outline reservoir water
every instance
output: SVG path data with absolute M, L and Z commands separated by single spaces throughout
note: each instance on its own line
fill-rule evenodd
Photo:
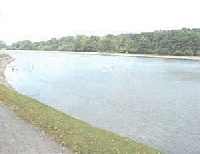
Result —
M 200 61 L 171 59 L 153 58 L 144 58 L 130 57 L 75 54 L 64 52 L 8 51 L 6 52 L 13 56 L 16 60 L 8 66 L 5 73 L 8 81 L 17 90 L 21 93 L 32 97 L 59 110 L 77 118 L 84 120 L 91 124 L 117 133 L 161 150 L 166 153 L 179 154 L 200 154 Z

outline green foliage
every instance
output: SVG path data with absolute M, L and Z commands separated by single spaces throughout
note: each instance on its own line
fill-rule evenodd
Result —
M 26 96 L 20 94 L 10 89 L 9 89 L 2 85 L 0 85 L 0 99 L 14 110 L 17 115 L 28 121 L 32 124 L 39 127 L 47 133 L 51 134 L 55 140 L 64 146 L 67 147 L 76 153 L 84 154 L 93 153 L 105 153 L 112 154 L 110 153 L 123 154 L 160 154 L 160 152 L 152 148 L 146 146 L 142 144 L 126 138 L 120 136 L 114 133 L 101 129 L 92 126 L 82 121 L 69 116 L 54 109 L 37 101 Z
M 194 56 L 194 52 L 189 50 L 187 50 L 183 52 L 183 55 L 186 56 Z
M 18 41 L 17 43 L 13 43 L 12 46 L 13 49 L 15 49 L 15 48 L 19 50 L 33 50 L 34 48 L 33 47 L 33 43 L 32 42 L 28 40 L 23 40 L 25 41 Z
M 101 37 L 100 44 L 99 48 L 101 52 L 112 52 L 116 51 L 116 45 L 115 36 L 110 34 L 111 35 L 108 35 Z
M 6 48 L 6 46 L 5 42 L 1 41 L 0 42 L 0 49 L 2 49 Z
M 13 43 L 11 47 L 7 47 L 8 49 L 25 50 L 46 50 L 50 51 L 54 50 L 61 51 L 65 51 L 88 52 L 111 52 L 126 53 L 147 54 L 166 55 L 189 56 L 199 56 L 200 46 L 200 29 L 190 29 L 184 28 L 180 30 L 172 30 L 164 31 L 166 30 L 159 31 L 149 32 L 137 34 L 127 34 L 113 35 L 111 34 L 100 37 L 101 36 L 92 36 L 78 35 L 74 37 L 70 36 L 63 37 L 58 39 L 54 38 L 50 40 L 46 41 L 36 42 L 24 41 L 20 41 L 16 43 Z M 3 43 L 0 42 L 0 49 L 1 47 L 1 43 L 4 48 L 5 47 Z
M 178 56 L 183 56 L 183 52 L 182 52 L 179 50 L 178 50 L 174 52 L 173 55 Z

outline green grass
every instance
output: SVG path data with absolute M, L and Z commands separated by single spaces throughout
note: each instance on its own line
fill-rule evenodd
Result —
M 159 154 L 160 152 L 152 148 L 146 146 L 142 144 L 118 135 L 114 133 L 98 128 L 94 127 L 87 123 L 69 116 L 53 108 L 43 104 L 33 99 L 18 93 L 18 92 L 9 89 L 2 85 L 0 85 L 0 99 L 14 110 L 17 115 L 31 123 L 52 136 L 57 142 L 77 153 L 84 154 L 93 154 L 91 153 L 98 154 L 104 153 L 111 154 L 118 154 L 116 153 L 125 154 Z

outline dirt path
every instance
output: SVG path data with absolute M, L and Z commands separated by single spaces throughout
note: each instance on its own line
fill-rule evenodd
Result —
M 37 128 L 29 124 L 25 121 L 16 116 L 14 112 L 2 102 L 0 100 L 0 154 L 68 154 L 73 153 L 63 148 L 53 141 L 51 137 L 50 136 L 45 134 Z M 4 71 L 6 67 L 13 59 L 11 58 L 0 58 L 0 83 L 5 85 L 11 88 L 11 86 L 7 83 L 4 75 Z

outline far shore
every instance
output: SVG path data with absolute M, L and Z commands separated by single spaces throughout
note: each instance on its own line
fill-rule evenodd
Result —
M 65 52 L 73 54 L 78 54 L 95 55 L 112 56 L 116 56 L 133 57 L 137 57 L 150 58 L 154 58 L 171 59 L 175 59 L 192 60 L 196 60 L 200 61 L 200 56 L 181 56 L 165 55 L 161 55 L 145 54 L 139 54 L 123 53 L 116 53 L 112 52 L 114 53 L 104 52 L 83 52 L 67 51 L 47 51 L 50 52 Z M 40 50 L 1 50 L 5 52 L 8 51 L 35 51 L 40 52 Z M 41 51 L 44 52 L 46 51 Z
M 178 59 L 193 60 L 200 60 L 200 56 L 177 56 L 165 55 L 161 55 L 145 54 L 138 54 L 122 53 L 114 53 L 98 52 L 76 52 L 68 51 L 64 51 L 65 52 L 76 54 L 81 54 L 96 55 L 101 55 L 114 56 L 118 56 L 133 57 L 137 57 L 152 58 L 157 58 L 172 59 Z M 59 51 L 59 52 L 63 52 L 63 51 Z

